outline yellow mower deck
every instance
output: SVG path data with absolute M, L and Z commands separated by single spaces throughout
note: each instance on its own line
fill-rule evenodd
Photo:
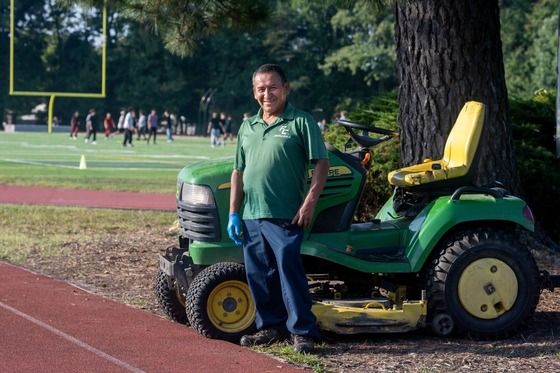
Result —
M 332 301 L 322 301 L 314 302 L 312 309 L 317 318 L 318 327 L 322 330 L 342 334 L 373 333 L 385 333 L 408 332 L 425 326 L 427 311 L 427 303 L 425 300 L 415 301 L 404 301 L 401 306 L 395 305 L 389 309 L 380 302 L 374 301 L 364 301 L 359 305 L 348 306 L 343 303 L 334 300 Z

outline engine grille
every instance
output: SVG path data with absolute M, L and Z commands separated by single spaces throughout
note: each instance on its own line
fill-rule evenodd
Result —
M 219 218 L 217 210 L 215 207 L 205 207 L 190 205 L 181 201 L 177 200 L 177 211 L 179 219 L 180 231 L 182 236 L 193 240 L 207 242 L 215 242 L 221 240 L 221 230 Z

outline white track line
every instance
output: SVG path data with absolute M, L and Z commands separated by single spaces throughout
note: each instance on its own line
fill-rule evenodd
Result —
M 33 323 L 63 338 L 72 343 L 93 353 L 93 354 L 103 358 L 115 364 L 132 372 L 143 373 L 145 372 L 140 369 L 135 367 L 104 352 L 95 348 L 84 342 L 53 327 L 37 319 L 3 303 L 4 302 L 0 302 L 0 307 L 1 307 Z

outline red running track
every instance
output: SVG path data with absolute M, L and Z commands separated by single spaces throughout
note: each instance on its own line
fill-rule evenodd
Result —
M 224 341 L 207 339 L 189 328 L 144 311 L 123 305 L 100 296 L 95 295 L 67 283 L 34 273 L 0 261 L 0 371 L 5 372 L 193 372 L 201 373 L 213 372 L 300 372 L 304 370 L 273 358 Z
M 28 204 L 51 205 L 59 205 L 85 207 L 128 209 L 159 210 L 176 211 L 175 194 L 146 193 L 124 192 L 72 189 L 48 188 L 41 187 L 23 186 L 4 185 L 0 184 L 0 203 L 9 204 Z
M 199 373 L 230 372 L 256 373 L 271 372 L 301 372 L 305 370 L 273 358 L 224 341 L 207 339 L 188 327 L 167 320 L 147 312 L 130 307 L 90 293 L 65 282 L 55 280 L 0 261 L 0 372 L 195 372 Z M 0 185 L 0 203 L 80 206 L 129 209 L 175 210 L 175 195 L 62 189 Z

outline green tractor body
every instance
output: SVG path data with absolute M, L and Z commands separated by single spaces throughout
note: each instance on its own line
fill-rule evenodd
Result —
M 341 334 L 408 331 L 429 326 L 439 335 L 447 335 L 457 330 L 481 338 L 499 338 L 517 331 L 535 310 L 542 280 L 532 256 L 517 240 L 516 231 L 534 229 L 533 217 L 526 203 L 498 185 L 482 187 L 462 182 L 458 184 L 441 182 L 433 188 L 427 184 L 395 187 L 394 193 L 371 222 L 354 222 L 355 212 L 364 189 L 371 147 L 394 136 L 393 132 L 348 122 L 348 134 L 360 146 L 353 152 L 342 152 L 327 144 L 330 166 L 328 178 L 316 208 L 313 222 L 306 230 L 301 252 L 320 329 Z M 168 249 L 160 258 L 160 272 L 158 276 L 158 299 L 167 314 L 177 322 L 186 322 L 208 337 L 236 341 L 254 328 L 255 308 L 245 279 L 242 247 L 236 246 L 227 233 L 232 158 L 192 164 L 179 172 L 177 187 L 177 206 L 180 228 L 179 247 Z M 384 137 L 373 139 L 362 131 L 378 132 Z

